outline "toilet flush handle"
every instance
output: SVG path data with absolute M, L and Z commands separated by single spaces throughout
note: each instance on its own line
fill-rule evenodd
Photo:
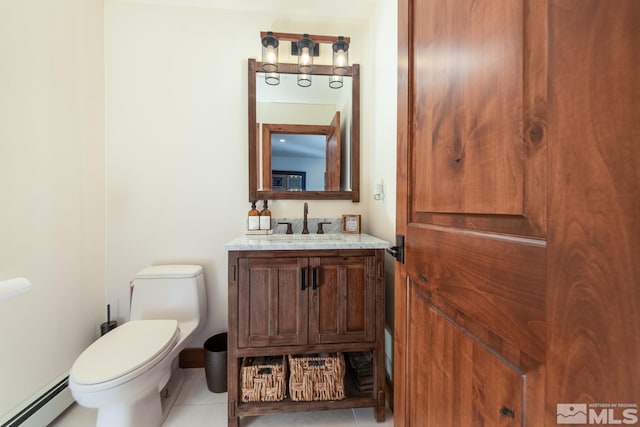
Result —
M 131 280 L 129 284 L 130 285 L 129 306 L 129 312 L 131 312 L 132 298 L 133 297 L 134 285 L 133 280 Z

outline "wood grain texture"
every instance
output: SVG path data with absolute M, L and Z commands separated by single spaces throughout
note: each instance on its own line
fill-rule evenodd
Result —
M 502 425 L 480 403 L 488 390 L 514 390 L 510 367 L 521 377 L 522 413 L 518 420 L 532 426 L 555 426 L 557 403 L 640 403 L 640 233 L 640 115 L 640 79 L 636 78 L 640 63 L 640 3 L 634 0 L 558 0 L 521 2 L 522 24 L 522 59 L 521 129 L 523 177 L 522 213 L 511 214 L 489 194 L 485 200 L 494 213 L 478 215 L 476 196 L 460 188 L 484 191 L 484 186 L 475 186 L 472 173 L 446 171 L 437 175 L 451 191 L 453 201 L 434 199 L 427 193 L 426 178 L 417 176 L 421 164 L 443 168 L 460 157 L 457 139 L 473 114 L 500 127 L 500 115 L 484 116 L 486 106 L 464 98 L 456 88 L 443 95 L 441 91 L 464 80 L 465 64 L 459 62 L 467 51 L 459 44 L 477 31 L 475 26 L 490 22 L 500 30 L 499 11 L 484 17 L 483 9 L 500 2 L 451 1 L 444 5 L 406 0 L 399 2 L 400 53 L 399 78 L 398 229 L 407 234 L 407 266 L 396 270 L 396 365 L 396 420 L 399 426 L 420 425 L 427 419 L 434 425 Z M 495 233 L 532 237 L 546 243 L 546 253 L 527 255 L 526 246 L 502 247 L 459 238 L 462 234 L 480 231 L 479 236 Z M 444 33 L 458 52 L 439 50 L 445 68 L 456 72 L 432 76 L 428 71 L 433 50 L 420 36 Z M 473 395 L 464 395 L 473 376 L 460 373 L 477 371 L 469 366 L 483 366 L 478 372 L 493 371 L 492 379 L 478 376 Z M 520 307 L 530 297 L 533 305 L 508 316 L 498 304 L 504 298 Z M 420 145 L 433 138 L 434 130 L 450 151 Z M 480 72 L 476 94 L 494 87 Z M 435 85 L 436 102 L 428 99 L 429 84 Z M 488 186 L 490 194 L 496 187 L 501 198 L 509 188 Z M 465 28 L 451 28 L 452 21 L 469 23 Z M 491 166 L 502 157 L 488 154 Z M 443 105 L 449 116 L 436 116 Z M 513 39 L 499 34 L 500 44 Z M 434 29 L 415 30 L 416 24 Z M 413 74 L 424 79 L 412 82 Z M 430 210 L 429 202 L 441 210 Z
M 239 427 L 239 416 L 273 413 L 364 407 L 372 407 L 376 421 L 385 421 L 384 320 L 384 251 L 380 249 L 353 249 L 355 250 L 281 251 L 229 251 L 229 319 L 228 380 L 229 426 Z M 354 352 L 371 351 L 374 360 L 373 391 L 360 392 L 355 385 L 346 387 L 347 395 L 344 400 L 323 402 L 294 402 L 289 399 L 279 402 L 239 403 L 239 386 L 240 362 L 242 358 L 284 354 L 303 354 L 327 352 Z M 317 269 L 315 290 L 312 270 Z
M 184 369 L 191 368 L 204 368 L 204 351 L 202 346 L 197 348 L 186 348 L 180 352 L 179 359 L 179 367 Z
M 248 149 L 249 157 L 248 161 L 249 201 L 266 199 L 271 200 L 287 199 L 292 200 L 350 200 L 355 203 L 360 201 L 360 68 L 359 64 L 352 64 L 345 75 L 352 77 L 352 94 L 351 129 L 350 143 L 351 147 L 350 163 L 348 167 L 351 177 L 350 190 L 335 190 L 332 183 L 332 189 L 325 191 L 307 191 L 293 192 L 271 191 L 268 182 L 266 169 L 261 170 L 259 165 L 262 155 L 259 149 L 259 131 L 257 122 L 256 99 L 256 83 L 255 74 L 261 69 L 262 63 L 250 58 L 248 64 Z M 315 65 L 313 74 L 322 75 L 333 75 L 332 66 L 326 65 Z M 281 63 L 278 70 L 282 73 L 297 74 L 297 64 L 287 64 Z M 261 188 L 261 180 L 266 189 Z
M 405 235 L 409 220 L 408 199 L 408 187 L 409 183 L 407 176 L 410 170 L 409 153 L 408 149 L 411 111 L 411 104 L 409 103 L 410 69 L 412 51 L 410 47 L 411 35 L 413 31 L 412 4 L 409 0 L 398 0 L 398 33 L 397 134 L 396 207 L 396 234 Z M 398 426 L 408 426 L 407 412 L 409 405 L 407 389 L 408 359 L 407 315 L 409 311 L 407 305 L 408 296 L 406 271 L 401 263 L 396 263 L 394 274 L 394 319 L 393 334 L 394 342 L 393 347 L 394 399 L 394 424 Z
M 414 169 L 423 171 L 413 177 L 415 196 L 412 200 L 416 211 L 447 213 L 524 215 L 524 188 L 523 99 L 524 15 L 522 1 L 437 0 L 414 3 L 415 12 L 422 22 L 415 27 L 414 40 L 420 47 L 420 53 L 415 58 L 413 89 L 415 110 L 413 157 Z
M 259 153 L 257 140 L 258 140 L 257 118 L 256 99 L 256 81 L 254 77 L 257 70 L 255 59 L 248 59 L 248 87 L 248 142 L 249 140 L 248 148 L 249 194 L 249 201 L 258 200 L 257 192 L 259 184 Z M 252 145 L 251 141 L 255 142 Z
M 546 278 L 545 262 L 546 250 L 543 242 L 519 239 L 500 239 L 493 235 L 485 235 L 447 228 L 430 227 L 417 229 L 410 234 L 406 242 L 408 272 L 415 287 L 428 296 L 431 302 L 440 307 L 446 304 L 454 307 L 459 313 L 491 330 L 497 335 L 541 362 L 544 358 L 546 343 L 546 289 L 544 285 Z
M 325 190 L 334 191 L 340 191 L 341 183 L 340 175 L 341 173 L 341 158 L 342 148 L 340 124 L 340 112 L 338 111 L 334 116 L 329 126 L 330 130 L 326 139 L 326 165 L 325 169 L 326 173 L 325 183 Z
M 310 304 L 310 330 L 316 332 L 309 337 L 309 343 L 374 341 L 376 326 L 374 317 L 376 301 L 375 257 L 315 257 L 310 259 L 309 264 L 311 271 L 316 270 L 317 289 L 311 287 Z
M 306 344 L 308 337 L 307 321 L 308 311 L 308 297 L 301 282 L 308 279 L 302 275 L 307 268 L 308 262 L 306 258 L 286 258 L 262 259 L 240 258 L 239 263 L 238 337 L 238 347 L 263 347 L 275 345 L 289 345 Z
M 640 204 L 640 115 L 640 82 L 638 78 L 640 37 L 640 3 L 634 0 L 586 1 L 552 1 L 550 9 L 550 39 L 555 41 L 549 54 L 550 92 L 549 112 L 550 152 L 549 293 L 549 377 L 555 379 L 547 384 L 547 425 L 555 423 L 555 404 L 564 402 L 605 403 L 640 403 Z
M 412 320 L 411 345 L 424 346 L 419 349 L 412 350 L 411 366 L 424 371 L 424 375 L 417 375 L 411 383 L 411 393 L 418 397 L 412 401 L 410 420 L 414 420 L 414 425 L 437 426 L 521 426 L 523 421 L 523 405 L 524 383 L 522 373 L 483 345 L 440 313 L 416 292 L 411 295 L 411 314 L 417 316 Z M 500 413 L 507 409 L 512 412 L 512 416 Z M 421 357 L 426 353 L 430 357 Z
M 401 382 L 396 387 L 394 422 L 400 426 L 441 425 L 541 425 L 545 402 L 546 318 L 547 152 L 547 18 L 545 1 L 469 0 L 419 2 L 410 0 L 399 2 L 398 188 L 397 231 L 406 236 L 406 264 L 396 270 L 395 377 Z M 515 415 L 500 416 L 498 403 L 486 396 L 521 396 L 507 406 Z M 491 377 L 466 375 L 460 373 L 491 371 Z

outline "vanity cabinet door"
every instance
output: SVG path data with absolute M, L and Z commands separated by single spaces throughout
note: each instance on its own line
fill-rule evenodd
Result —
M 309 259 L 310 286 L 309 340 L 310 344 L 375 341 L 375 286 L 376 282 L 375 273 L 375 256 L 353 256 L 351 257 L 315 257 Z
M 306 289 L 308 258 L 240 258 L 239 263 L 238 298 L 238 344 L 239 348 L 287 345 L 305 345 L 308 340 L 308 293 Z

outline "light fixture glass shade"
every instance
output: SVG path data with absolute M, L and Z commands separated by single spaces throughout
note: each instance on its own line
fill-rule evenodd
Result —
M 311 80 L 311 75 L 309 74 L 299 74 L 297 77 L 297 84 L 302 87 L 307 87 L 311 86 L 312 81 Z
M 265 83 L 266 83 L 273 86 L 278 85 L 280 82 L 280 74 L 275 72 L 271 72 L 269 73 L 265 73 Z
M 343 87 L 343 77 L 339 75 L 333 75 L 329 76 L 329 87 L 334 89 L 338 89 Z
M 339 36 L 337 41 L 333 43 L 332 47 L 333 53 L 333 73 L 341 76 L 347 74 L 348 70 L 348 54 L 349 44 L 345 41 L 343 36 Z
M 304 34 L 302 38 L 297 42 L 298 50 L 298 72 L 302 74 L 311 74 L 313 69 L 313 56 L 314 42 L 310 39 L 308 34 Z
M 278 72 L 278 48 L 279 42 L 277 38 L 273 36 L 273 32 L 269 31 L 262 39 L 262 67 L 263 71 L 270 73 L 271 72 Z

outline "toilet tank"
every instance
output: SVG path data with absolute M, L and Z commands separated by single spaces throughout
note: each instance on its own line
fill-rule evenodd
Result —
M 201 325 L 206 317 L 206 297 L 203 270 L 200 265 L 159 265 L 145 268 L 136 275 L 133 281 L 133 289 L 130 312 L 130 320 L 169 319 L 174 319 L 180 322 L 195 321 Z

